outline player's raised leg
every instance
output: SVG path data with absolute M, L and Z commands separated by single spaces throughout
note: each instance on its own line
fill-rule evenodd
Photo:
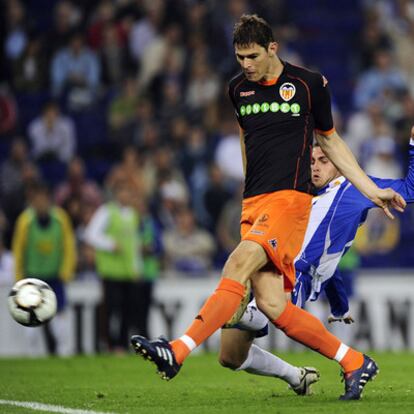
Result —
M 255 242 L 249 241 L 242 241 L 230 256 L 225 264 L 220 282 L 215 291 L 208 299 L 183 336 L 169 343 L 161 339 L 154 341 L 150 341 L 146 338 L 139 336 L 132 336 L 131 342 L 136 352 L 140 355 L 154 362 L 163 379 L 171 379 L 177 374 L 180 367 L 191 351 L 203 342 L 230 319 L 239 306 L 244 296 L 246 284 L 250 277 L 266 264 L 268 260 L 267 256 L 263 248 Z

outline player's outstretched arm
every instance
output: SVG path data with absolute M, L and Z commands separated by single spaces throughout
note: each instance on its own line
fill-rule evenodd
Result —
M 344 176 L 363 194 L 375 204 L 384 210 L 384 212 L 389 218 L 393 219 L 394 217 L 390 210 L 393 208 L 403 213 L 406 203 L 402 196 L 390 188 L 384 189 L 380 189 L 365 173 L 359 165 L 351 151 L 347 145 L 335 131 L 327 136 L 316 133 L 316 138 L 322 150 L 325 154 Z

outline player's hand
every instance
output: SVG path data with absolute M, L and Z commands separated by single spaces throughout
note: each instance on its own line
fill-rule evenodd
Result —
M 396 211 L 403 212 L 406 206 L 406 202 L 401 195 L 390 188 L 382 189 L 378 188 L 376 195 L 371 199 L 378 207 L 382 208 L 384 212 L 390 219 L 394 219 L 394 215 L 391 213 L 391 209 L 395 209 Z
M 351 324 L 355 322 L 355 321 L 351 315 L 349 314 L 342 317 L 335 317 L 335 316 L 331 314 L 328 318 L 328 323 L 339 322 L 343 322 L 346 324 Z
M 343 318 L 343 322 L 346 324 L 351 324 L 355 322 L 355 321 L 351 315 L 347 315 L 349 316 Z

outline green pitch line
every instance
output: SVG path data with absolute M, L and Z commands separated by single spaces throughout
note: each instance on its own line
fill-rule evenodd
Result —
M 380 374 L 375 381 L 367 385 L 363 399 L 357 402 L 341 402 L 337 400 L 343 389 L 337 364 L 313 353 L 308 352 L 297 354 L 279 354 L 292 364 L 316 366 L 321 372 L 321 380 L 314 388 L 315 395 L 308 397 L 298 397 L 280 380 L 233 372 L 220 367 L 216 360 L 216 355 L 206 355 L 190 357 L 177 377 L 169 382 L 162 381 L 155 373 L 153 365 L 133 356 L 118 357 L 112 356 L 35 359 L 0 359 L 0 400 L 27 401 L 58 406 L 73 409 L 124 414 L 148 413 L 207 414 L 221 413 L 288 414 L 308 413 L 351 414 L 365 413 L 386 414 L 414 413 L 414 354 L 404 353 L 390 353 L 372 354 L 380 366 Z M 0 412 L 9 414 L 36 413 L 28 408 L 1 405 Z

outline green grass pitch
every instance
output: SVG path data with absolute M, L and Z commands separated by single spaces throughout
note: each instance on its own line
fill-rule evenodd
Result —
M 155 373 L 155 366 L 132 355 L 121 357 L 112 356 L 34 359 L 0 359 L 0 400 L 31 401 L 77 409 L 113 412 L 119 414 L 152 413 L 189 413 L 193 414 L 236 413 L 273 414 L 306 413 L 317 414 L 366 413 L 385 414 L 414 413 L 414 354 L 404 353 L 384 353 L 372 354 L 380 366 L 380 373 L 374 382 L 368 383 L 362 400 L 355 402 L 343 402 L 336 400 L 343 390 L 337 364 L 313 353 L 312 352 L 279 355 L 294 364 L 315 366 L 320 369 L 321 379 L 314 389 L 314 395 L 309 397 L 297 397 L 281 380 L 255 376 L 245 373 L 236 373 L 220 367 L 214 354 L 189 357 L 179 375 L 170 382 L 164 382 Z M 0 405 L 0 413 L 21 414 L 37 413 L 29 409 Z

